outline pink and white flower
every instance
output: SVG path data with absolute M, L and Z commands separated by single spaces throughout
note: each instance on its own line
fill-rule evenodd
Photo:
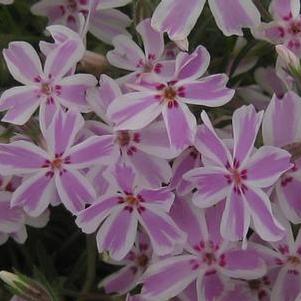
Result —
M 182 150 L 193 143 L 196 130 L 196 118 L 189 109 L 188 104 L 203 105 L 203 106 L 214 107 L 220 106 L 230 101 L 234 94 L 234 90 L 227 88 L 226 85 L 228 79 L 225 74 L 218 74 L 205 77 L 200 79 L 206 71 L 208 67 L 210 59 L 208 51 L 204 47 L 200 46 L 191 54 L 183 53 L 179 53 L 176 59 L 176 68 L 175 73 L 171 79 L 165 80 L 157 77 L 147 78 L 147 82 L 136 85 L 131 85 L 131 88 L 139 91 L 123 95 L 115 99 L 108 109 L 108 114 L 111 119 L 116 125 L 116 130 L 135 130 L 143 128 L 148 125 L 162 114 L 167 131 L 170 143 L 175 149 Z
M 257 278 L 264 275 L 266 271 L 266 267 L 263 261 L 254 250 L 242 250 L 240 244 L 228 242 L 222 239 L 218 230 L 222 211 L 222 203 L 205 211 L 205 212 L 192 207 L 187 199 L 181 199 L 176 199 L 171 211 L 171 215 L 181 229 L 187 233 L 188 239 L 184 254 L 171 257 L 164 259 L 153 264 L 148 268 L 143 277 L 143 282 L 142 296 L 147 300 L 167 300 L 178 295 L 186 289 L 194 289 L 197 294 L 197 300 L 213 301 L 218 299 L 224 292 L 229 277 L 240 278 L 249 280 Z
M 22 140 L 16 141 L 9 144 L 0 144 L 0 161 L 1 173 L 6 175 L 19 174 L 28 175 L 12 195 L 11 206 L 22 206 L 29 215 L 34 217 L 38 216 L 48 207 L 49 203 L 60 201 L 64 204 L 67 209 L 74 213 L 83 209 L 86 203 L 90 203 L 94 201 L 96 197 L 95 191 L 90 183 L 81 172 L 81 170 L 106 160 L 112 151 L 112 138 L 107 136 L 99 137 L 93 136 L 74 146 L 75 137 L 78 132 L 84 123 L 81 115 L 77 112 L 58 110 L 54 116 L 52 122 L 43 135 L 47 146 L 46 150 L 30 142 Z
M 176 225 L 168 214 L 171 206 L 174 200 L 174 194 L 170 192 L 168 188 L 148 189 L 142 188 L 139 184 L 139 175 L 134 173 L 132 169 L 124 165 L 117 165 L 113 174 L 116 183 L 111 180 L 112 187 L 108 189 L 108 193 L 100 198 L 88 208 L 79 213 L 76 222 L 84 233 L 94 233 L 97 229 L 97 234 L 96 239 L 99 252 L 108 251 L 111 257 L 115 260 L 121 260 L 129 253 L 136 239 L 138 223 L 143 227 L 149 238 L 155 254 L 162 256 L 171 253 L 177 245 L 183 244 L 185 240 L 185 235 Z
M 284 172 L 291 168 L 290 155 L 287 151 L 271 146 L 264 146 L 255 152 L 254 144 L 263 116 L 263 112 L 256 113 L 254 106 L 250 105 L 236 110 L 233 115 L 233 124 L 232 122 L 234 141 L 233 156 L 223 141 L 216 134 L 207 114 L 203 112 L 201 116 L 204 124 L 198 131 L 195 144 L 202 155 L 204 165 L 204 167 L 197 168 L 187 173 L 184 178 L 191 181 L 198 189 L 194 194 L 193 199 L 194 204 L 202 208 L 211 207 L 226 198 L 226 204 L 221 223 L 221 232 L 224 238 L 233 241 L 246 239 L 246 235 L 250 225 L 251 217 L 256 232 L 265 240 L 274 241 L 280 239 L 284 233 L 283 226 L 273 217 L 270 201 L 263 189 L 269 187 L 275 183 Z
M 88 29 L 93 35 L 107 43 L 112 43 L 112 39 L 116 36 L 122 34 L 127 34 L 126 28 L 130 25 L 131 21 L 128 16 L 115 8 L 123 6 L 129 3 L 132 0 L 55 0 L 57 1 L 49 0 L 42 0 L 32 6 L 31 10 L 34 14 L 49 17 L 49 24 L 58 24 L 65 25 L 78 33 L 82 28 L 81 16 L 84 16 L 88 22 Z
M 40 108 L 39 116 L 41 122 L 45 128 L 49 125 L 58 106 L 75 109 L 81 112 L 87 112 L 90 110 L 86 102 L 85 96 L 86 88 L 95 86 L 97 82 L 94 76 L 86 74 L 80 74 L 65 76 L 68 71 L 82 58 L 85 50 L 82 41 L 69 39 L 63 43 L 48 54 L 43 71 L 39 56 L 30 44 L 23 42 L 13 42 L 9 44 L 9 48 L 4 50 L 3 54 L 8 67 L 12 75 L 17 81 L 21 82 L 24 86 L 13 87 L 2 94 L 0 100 L 0 111 L 8 110 L 2 121 L 21 125 L 27 122 L 39 106 Z
M 263 23 L 256 29 L 254 29 L 254 33 L 255 37 L 263 39 L 277 45 L 284 45 L 293 52 L 299 57 L 301 56 L 301 28 L 300 5 L 300 0 L 272 0 L 269 10 L 273 17 L 273 21 L 269 23 Z

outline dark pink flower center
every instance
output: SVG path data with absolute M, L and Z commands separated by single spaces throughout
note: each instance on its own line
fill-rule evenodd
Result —
M 51 95 L 53 90 L 50 84 L 46 83 L 42 83 L 41 86 L 41 92 L 46 95 L 48 96 Z
M 139 195 L 136 196 L 136 195 L 129 193 L 125 192 L 126 195 L 123 197 L 119 197 L 119 203 L 121 204 L 125 204 L 125 205 L 124 209 L 130 211 L 128 212 L 133 212 L 134 208 L 136 208 L 138 212 L 139 213 L 141 214 L 146 209 L 140 204 L 144 202 L 143 198 Z
M 73 13 L 73 12 L 77 11 L 77 5 L 78 5 L 76 0 L 67 0 L 67 7 L 69 11 Z
M 137 262 L 140 267 L 144 268 L 148 265 L 149 259 L 147 255 L 143 254 L 139 255 L 137 258 Z
M 297 34 L 301 33 L 301 22 L 299 21 L 293 21 L 292 23 L 291 21 L 289 28 L 288 27 L 288 32 L 293 35 L 299 35 Z
M 230 174 L 225 175 L 225 179 L 226 178 L 228 183 L 230 184 L 233 183 L 234 185 L 234 191 L 238 193 L 244 193 L 247 189 L 247 188 L 244 184 L 244 180 L 248 179 L 247 178 L 247 175 L 248 173 L 246 169 L 241 170 L 239 162 L 236 160 L 235 159 L 232 167 L 229 163 L 228 163 L 226 167 L 228 169 L 229 173 Z
M 129 145 L 130 141 L 131 141 L 131 137 L 129 132 L 127 131 L 122 131 L 118 132 L 117 136 L 117 140 L 120 146 L 124 146 Z
M 65 158 L 62 157 L 62 154 L 56 154 L 54 159 L 52 160 L 46 160 L 44 164 L 43 163 L 42 168 L 49 168 L 49 172 L 46 174 L 52 177 L 55 171 L 60 171 L 60 173 L 62 173 L 66 170 L 64 170 L 64 166 L 65 164 L 69 164 L 71 163 L 70 158 L 69 156 Z
M 287 260 L 288 262 L 294 266 L 297 266 L 301 264 L 301 260 L 299 256 L 289 256 Z

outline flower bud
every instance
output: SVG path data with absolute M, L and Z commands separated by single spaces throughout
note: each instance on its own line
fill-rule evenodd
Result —
M 19 274 L 15 274 L 5 271 L 0 271 L 0 279 L 7 284 L 8 288 L 16 295 L 20 297 L 26 301 L 51 301 L 50 296 L 45 288 L 35 281 L 23 275 Z
M 278 53 L 279 57 L 283 62 L 285 66 L 290 71 L 296 72 L 300 73 L 301 69 L 300 65 L 300 61 L 294 53 L 285 46 L 283 45 L 277 45 L 276 48 L 276 52 Z
M 104 72 L 107 69 L 108 65 L 108 61 L 107 61 L 105 56 L 101 55 L 101 54 L 86 50 L 84 56 L 80 62 L 80 68 L 84 71 L 95 75 L 98 76 Z

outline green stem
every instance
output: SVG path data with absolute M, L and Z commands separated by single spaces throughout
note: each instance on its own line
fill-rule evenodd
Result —
M 96 264 L 97 252 L 95 240 L 95 236 L 93 235 L 87 235 L 86 238 L 87 259 L 87 265 L 86 278 L 80 294 L 82 296 L 82 295 L 86 295 L 91 289 L 94 283 L 95 278 L 96 274 Z M 78 301 L 81 301 L 86 300 L 82 297 L 79 297 Z
M 271 21 L 272 19 L 271 15 L 270 14 L 267 10 L 262 3 L 262 0 L 253 0 L 253 2 L 259 11 L 264 21 Z

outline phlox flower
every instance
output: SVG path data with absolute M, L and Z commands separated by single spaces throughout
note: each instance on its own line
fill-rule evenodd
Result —
M 266 271 L 266 267 L 263 261 L 254 250 L 243 250 L 240 243 L 232 243 L 221 238 L 219 230 L 219 226 L 223 203 L 204 211 L 193 208 L 188 199 L 176 198 L 170 214 L 183 231 L 187 233 L 188 240 L 185 246 L 185 253 L 167 258 L 150 265 L 143 277 L 142 282 L 143 286 L 142 291 L 142 296 L 147 300 L 167 300 L 178 295 L 183 292 L 189 295 L 196 295 L 196 298 L 190 298 L 187 300 L 201 300 L 212 301 L 217 300 L 222 295 L 226 288 L 229 277 L 240 278 L 248 280 L 257 278 L 264 275 Z
M 54 116 L 51 124 L 43 134 L 45 147 L 44 149 L 28 141 L 20 140 L 7 144 L 0 144 L 0 161 L 1 173 L 7 175 L 16 174 L 20 175 L 24 174 L 28 175 L 12 195 L 11 206 L 22 206 L 27 214 L 35 217 L 38 216 L 48 207 L 49 203 L 59 200 L 64 204 L 67 209 L 74 213 L 84 208 L 85 204 L 94 201 L 96 197 L 94 189 L 90 183 L 81 172 L 82 169 L 86 168 L 98 163 L 101 164 L 102 159 L 106 160 L 112 150 L 112 141 L 111 137 L 99 137 L 93 136 L 75 145 L 74 146 L 76 135 L 83 126 L 84 122 L 80 114 L 76 112 L 68 111 L 58 110 Z
M 213 206 L 225 198 L 226 204 L 221 223 L 221 232 L 223 237 L 232 241 L 245 239 L 252 218 L 255 230 L 264 240 L 274 241 L 280 239 L 284 233 L 283 228 L 273 216 L 269 199 L 263 189 L 269 187 L 275 183 L 284 172 L 291 168 L 290 155 L 287 151 L 271 146 L 264 146 L 255 151 L 254 144 L 262 120 L 263 112 L 256 113 L 254 106 L 248 105 L 236 110 L 233 115 L 232 122 L 234 142 L 232 155 L 224 142 L 216 134 L 207 114 L 203 112 L 201 116 L 204 124 L 197 132 L 195 145 L 202 155 L 204 167 L 197 168 L 187 173 L 184 178 L 191 181 L 197 189 L 193 197 L 194 204 L 202 208 Z
M 281 99 L 274 95 L 265 113 L 263 120 L 263 139 L 265 145 L 271 145 L 279 147 L 286 147 L 293 146 L 294 143 L 300 143 L 301 139 L 301 98 L 295 93 L 289 90 Z M 301 223 L 301 206 L 300 202 L 301 184 L 301 158 L 291 159 L 293 165 L 291 169 L 284 173 L 277 182 L 275 188 L 275 197 L 277 202 L 288 220 L 294 223 Z
M 160 4 L 157 7 L 152 18 L 152 26 L 157 30 L 161 32 L 167 32 L 171 40 L 182 41 L 187 38 L 189 34 L 194 27 L 201 13 L 206 2 L 206 0 L 190 0 L 186 1 L 178 0 L 162 0 Z M 243 35 L 242 28 L 248 27 L 248 28 L 256 26 L 260 24 L 260 15 L 256 7 L 251 0 L 234 0 L 230 1 L 218 0 L 208 0 L 209 5 L 212 13 L 218 26 L 226 36 L 235 35 Z
M 136 241 L 133 247 L 126 257 L 122 260 L 117 262 L 113 261 L 109 261 L 108 263 L 124 266 L 118 272 L 114 273 L 100 282 L 99 287 L 103 287 L 107 295 L 108 294 L 113 293 L 117 293 L 121 295 L 125 294 L 134 288 L 139 282 L 143 274 L 152 261 L 152 257 L 153 253 L 150 242 L 147 236 L 144 232 L 138 232 Z
M 88 208 L 80 212 L 76 220 L 77 225 L 81 228 L 84 233 L 94 233 L 97 229 L 97 234 L 96 239 L 99 252 L 108 251 L 111 257 L 115 260 L 121 260 L 129 253 L 136 239 L 138 223 L 142 226 L 149 238 L 155 254 L 162 256 L 172 252 L 176 246 L 183 244 L 185 239 L 185 235 L 175 224 L 168 214 L 171 206 L 174 200 L 174 194 L 170 192 L 168 188 L 146 189 L 139 185 L 139 174 L 135 174 L 131 168 L 124 165 L 117 165 L 112 174 L 111 186 L 106 194 L 102 196 Z
M 121 161 L 127 165 L 132 167 L 135 172 L 138 173 L 142 182 L 149 186 L 157 187 L 164 183 L 168 183 L 171 176 L 171 169 L 167 159 L 176 157 L 177 153 L 170 145 L 167 133 L 163 121 L 155 121 L 143 129 L 135 130 L 114 130 L 114 126 L 113 122 L 107 114 L 107 110 L 109 106 L 114 100 L 123 94 L 115 81 L 106 75 L 102 75 L 100 79 L 100 87 L 89 89 L 87 93 L 87 100 L 93 110 L 104 122 L 92 120 L 86 121 L 86 129 L 94 135 L 111 135 L 114 142 L 113 151 L 109 161 L 104 164 L 110 167 Z M 91 172 L 98 178 L 99 173 L 94 168 Z M 104 169 L 100 165 L 97 170 Z
M 210 107 L 215 107 L 220 106 L 230 101 L 234 94 L 234 90 L 227 88 L 226 85 L 228 79 L 225 74 L 217 74 L 201 78 L 208 68 L 210 57 L 208 52 L 204 47 L 200 46 L 191 54 L 182 52 L 177 55 L 175 72 L 172 78 L 165 79 L 154 76 L 148 77 L 146 82 L 130 86 L 138 92 L 128 93 L 116 98 L 112 104 L 108 107 L 108 115 L 115 124 L 115 130 L 135 130 L 143 128 L 162 115 L 164 120 L 170 142 L 173 148 L 181 150 L 193 143 L 196 129 L 196 118 L 189 109 L 188 104 L 202 105 Z
M 49 0 L 42 0 L 32 6 L 31 10 L 34 14 L 49 17 L 49 24 L 60 24 L 68 27 L 77 32 L 81 30 L 82 25 L 81 18 L 82 14 L 87 19 L 88 23 L 88 29 L 93 35 L 107 43 L 112 43 L 113 36 L 114 37 L 121 34 L 127 34 L 126 28 L 130 25 L 131 21 L 128 16 L 115 8 L 123 6 L 129 3 L 132 0 L 55 0 L 57 1 Z
M 113 45 L 115 48 L 107 53 L 107 58 L 111 65 L 115 66 L 121 69 L 131 71 L 130 74 L 118 79 L 119 84 L 139 82 L 142 76 L 150 73 L 154 73 L 160 76 L 167 77 L 172 76 L 175 68 L 174 60 L 164 58 L 164 50 L 165 52 L 163 33 L 154 30 L 151 26 L 150 19 L 146 19 L 139 23 L 136 29 L 143 41 L 144 49 L 144 53 L 141 49 L 130 37 L 123 35 L 116 36 L 113 40 Z
M 21 125 L 27 122 L 39 106 L 40 108 L 39 116 L 43 130 L 49 125 L 58 106 L 75 109 L 82 112 L 88 112 L 89 108 L 86 102 L 85 93 L 88 87 L 95 86 L 97 82 L 94 76 L 86 74 L 80 74 L 65 76 L 68 71 L 80 60 L 84 53 L 84 47 L 82 42 L 78 39 L 69 39 L 57 47 L 47 55 L 43 71 L 39 56 L 31 45 L 25 42 L 11 42 L 8 49 L 3 50 L 3 54 L 9 70 L 15 79 L 25 85 L 11 88 L 2 94 L 0 100 L 0 111 L 8 110 L 2 121 Z
M 262 23 L 258 28 L 254 29 L 254 34 L 256 38 L 260 38 L 268 41 L 274 44 L 280 44 L 284 45 L 299 57 L 301 56 L 301 29 L 300 6 L 300 0 L 272 0 L 270 6 L 269 10 L 273 17 L 273 21 L 269 23 Z
M 256 250 L 265 261 L 269 269 L 269 273 L 275 273 L 275 278 L 271 293 L 271 300 L 276 301 L 294 301 L 301 292 L 301 231 L 297 232 L 297 235 L 295 239 L 290 223 L 285 219 L 278 207 L 276 207 L 277 217 L 286 230 L 285 235 L 281 240 L 267 243 L 261 241 L 256 234 L 251 236 L 250 248 Z

